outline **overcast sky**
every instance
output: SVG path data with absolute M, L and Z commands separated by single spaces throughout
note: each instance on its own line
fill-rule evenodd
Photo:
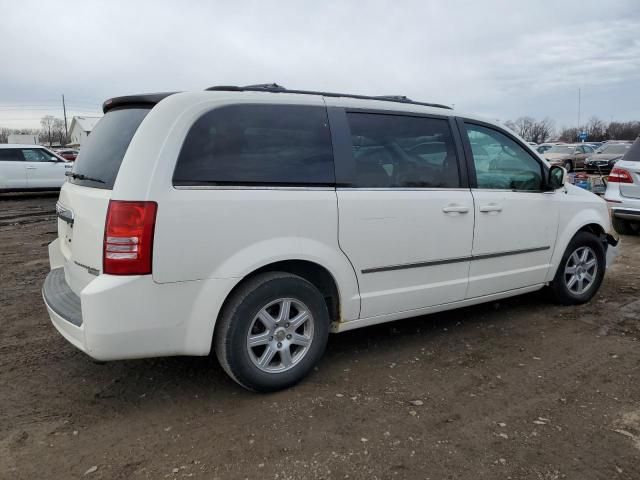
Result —
M 311 89 L 367 94 L 403 94 L 417 100 L 454 104 L 457 109 L 503 120 L 525 115 L 554 118 L 557 127 L 575 125 L 578 120 L 578 87 L 582 93 L 582 119 L 596 115 L 607 121 L 640 119 L 640 5 L 637 0 L 421 1 L 226 1 L 50 1 L 0 0 L 0 39 L 2 63 L 0 70 L 0 127 L 37 127 L 41 116 L 48 113 L 61 116 L 60 95 L 65 94 L 71 114 L 98 114 L 105 98 L 132 93 L 200 89 L 215 85 L 275 82 L 290 88 Z

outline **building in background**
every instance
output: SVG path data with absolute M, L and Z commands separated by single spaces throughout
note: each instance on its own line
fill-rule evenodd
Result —
M 69 132 L 70 143 L 66 146 L 78 148 L 81 147 L 101 117 L 74 116 L 71 122 L 71 126 Z
M 23 144 L 34 145 L 38 144 L 39 138 L 37 134 L 33 135 L 34 134 L 9 134 L 7 138 L 7 144 Z

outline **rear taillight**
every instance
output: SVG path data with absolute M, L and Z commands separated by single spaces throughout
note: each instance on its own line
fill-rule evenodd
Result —
M 608 178 L 608 182 L 627 183 L 633 183 L 633 179 L 631 175 L 628 171 L 621 168 L 614 167 L 611 171 Z
M 103 270 L 104 274 L 123 275 L 143 275 L 152 273 L 152 260 L 153 240 L 157 207 L 157 203 L 142 201 L 126 201 L 110 200 L 108 209 L 105 228 L 103 251 Z

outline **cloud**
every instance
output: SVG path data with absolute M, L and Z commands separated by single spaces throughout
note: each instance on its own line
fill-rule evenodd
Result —
M 453 104 L 464 110 L 505 119 L 523 115 L 554 116 L 560 123 L 574 118 L 574 94 L 580 86 L 592 98 L 593 114 L 624 119 L 638 116 L 638 91 L 633 86 L 640 74 L 640 45 L 635 34 L 640 26 L 640 11 L 635 0 L 609 0 L 605 9 L 600 1 L 586 0 L 509 2 L 502 0 L 470 2 L 465 0 L 435 1 L 402 0 L 273 2 L 171 1 L 67 1 L 63 9 L 55 2 L 20 1 L 4 5 L 1 35 L 4 68 L 0 71 L 0 127 L 11 122 L 19 113 L 3 111 L 7 106 L 39 104 L 56 108 L 63 92 L 74 110 L 95 109 L 108 97 L 139 92 L 196 89 L 218 84 L 245 84 L 275 81 L 291 88 L 329 90 L 368 94 L 403 94 L 421 100 Z M 36 118 L 43 112 L 30 110 L 19 115 Z

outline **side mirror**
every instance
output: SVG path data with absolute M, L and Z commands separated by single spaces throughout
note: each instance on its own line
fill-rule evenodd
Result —
M 549 171 L 549 174 L 547 184 L 550 190 L 556 190 L 562 187 L 566 183 L 567 177 L 567 172 L 564 167 L 556 166 L 552 166 Z

